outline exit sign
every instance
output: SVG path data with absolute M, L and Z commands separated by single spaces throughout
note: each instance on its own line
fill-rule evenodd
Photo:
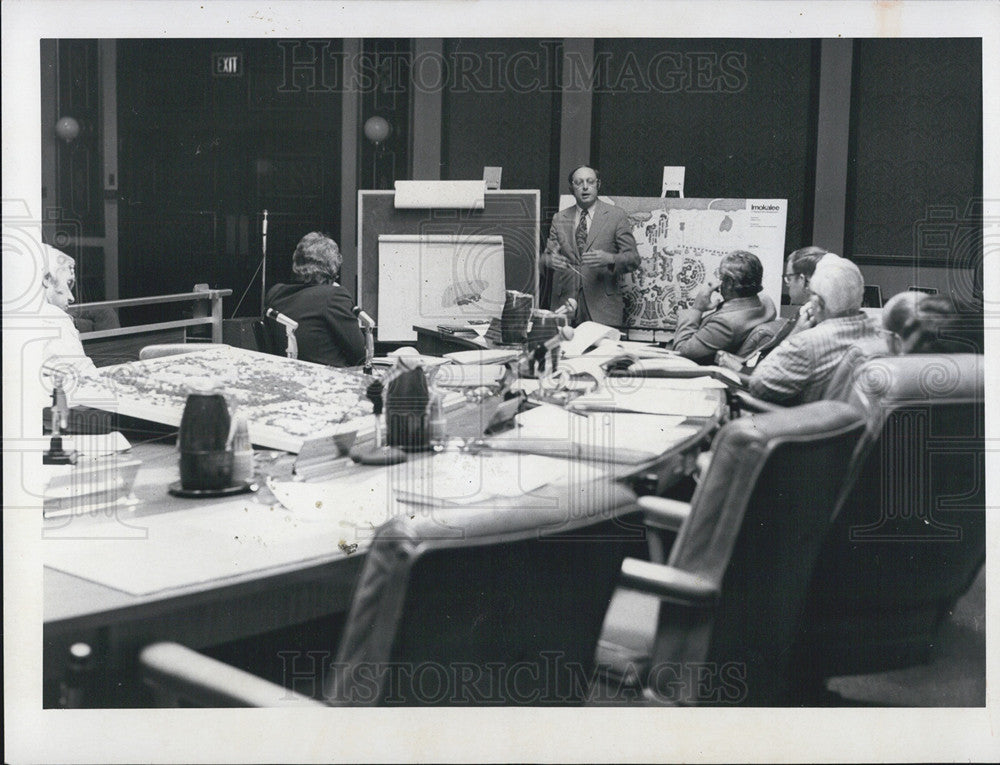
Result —
M 214 76 L 225 77 L 235 77 L 242 76 L 243 70 L 243 53 L 212 53 L 212 72 Z

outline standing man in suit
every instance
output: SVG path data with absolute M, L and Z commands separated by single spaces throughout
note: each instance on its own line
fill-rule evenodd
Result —
M 599 200 L 600 179 L 597 170 L 582 165 L 570 174 L 569 181 L 576 205 L 554 214 L 542 262 L 554 271 L 551 306 L 557 308 L 571 298 L 577 300 L 577 308 L 572 320 L 573 326 L 591 320 L 618 328 L 624 324 L 624 304 L 620 289 L 620 275 L 638 268 L 640 259 L 626 213 L 622 210 Z

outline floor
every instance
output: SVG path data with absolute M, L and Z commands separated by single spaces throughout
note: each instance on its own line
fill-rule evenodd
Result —
M 828 683 L 828 689 L 841 697 L 844 705 L 923 707 L 967 707 L 984 706 L 986 689 L 985 568 L 976 579 L 969 591 L 957 604 L 951 620 L 942 631 L 942 639 L 936 659 L 930 664 L 907 669 L 871 675 L 833 678 Z

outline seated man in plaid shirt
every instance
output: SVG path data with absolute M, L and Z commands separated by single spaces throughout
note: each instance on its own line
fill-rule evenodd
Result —
M 810 286 L 812 295 L 793 331 L 783 343 L 758 364 L 749 380 L 749 392 L 760 399 L 785 405 L 796 405 L 825 398 L 825 390 L 841 360 L 850 349 L 858 348 L 867 356 L 890 352 L 889 333 L 883 329 L 879 321 L 866 315 L 861 309 L 864 287 L 863 276 L 851 261 L 831 254 L 823 257 L 817 265 Z

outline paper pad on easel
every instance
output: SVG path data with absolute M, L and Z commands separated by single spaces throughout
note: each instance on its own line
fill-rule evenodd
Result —
M 441 208 L 460 209 L 484 209 L 485 183 L 482 179 L 470 181 L 395 181 L 395 189 L 394 204 L 397 209 L 437 209 Z

